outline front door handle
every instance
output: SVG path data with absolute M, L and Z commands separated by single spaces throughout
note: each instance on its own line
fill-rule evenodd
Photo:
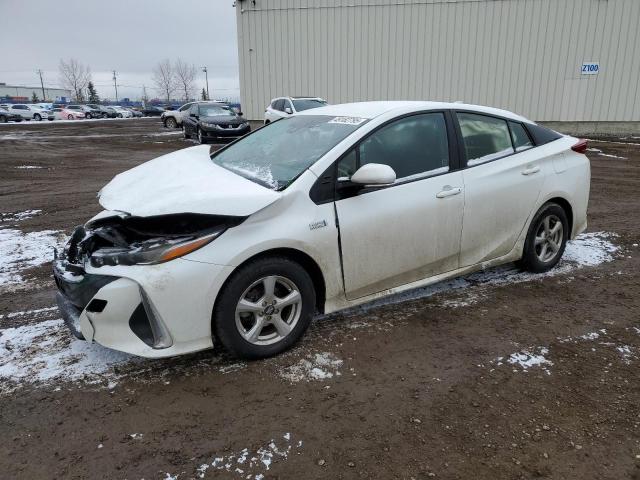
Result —
M 540 171 L 540 167 L 538 166 L 528 166 L 526 169 L 521 172 L 524 175 L 531 175 L 536 173 Z
M 452 187 L 449 185 L 443 186 L 443 190 L 436 194 L 436 198 L 443 198 L 460 194 L 462 192 L 462 188 L 460 187 Z

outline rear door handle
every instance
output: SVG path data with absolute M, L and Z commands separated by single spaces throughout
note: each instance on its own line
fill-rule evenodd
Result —
M 528 166 L 526 169 L 521 172 L 524 175 L 531 175 L 536 173 L 540 171 L 540 167 L 538 166 Z
M 443 198 L 460 194 L 462 192 L 462 188 L 460 187 L 452 187 L 448 185 L 447 185 L 443 187 L 443 190 L 436 194 L 436 198 Z

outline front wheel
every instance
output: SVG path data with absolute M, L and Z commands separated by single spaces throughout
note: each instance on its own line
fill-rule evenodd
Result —
M 537 273 L 546 272 L 555 266 L 563 255 L 569 235 L 569 226 L 566 213 L 560 205 L 551 202 L 542 206 L 535 216 L 530 225 L 524 247 L 523 256 L 519 265 L 525 270 Z
M 206 139 L 203 133 L 201 128 L 198 127 L 197 130 L 197 137 L 198 141 L 200 144 L 204 144 L 206 143 Z
M 74 118 L 72 114 L 69 114 L 67 117 L 68 120 L 73 120 L 73 118 Z
M 170 117 L 166 119 L 165 123 L 165 127 L 169 128 L 173 128 L 172 129 L 177 127 L 177 121 L 172 117 Z
M 41 121 L 42 119 L 41 115 L 39 114 L 35 114 L 33 118 L 37 121 Z
M 213 319 L 213 331 L 224 347 L 232 354 L 240 358 L 253 359 L 269 357 L 285 351 L 298 342 L 310 324 L 315 308 L 316 295 L 312 279 L 304 268 L 297 263 L 285 257 L 266 257 L 248 263 L 234 272 L 219 294 L 214 310 Z
M 190 139 L 191 137 L 191 135 L 187 133 L 187 128 L 183 126 L 183 135 L 184 139 Z
M 107 113 L 103 113 L 102 116 L 103 119 L 107 119 L 108 118 L 108 114 Z

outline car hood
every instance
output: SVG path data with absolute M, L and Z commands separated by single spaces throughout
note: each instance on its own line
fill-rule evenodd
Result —
M 195 213 L 238 216 L 247 216 L 269 205 L 281 197 L 280 193 L 257 184 L 217 165 L 210 158 L 210 146 L 202 145 L 180 150 L 154 159 L 118 175 L 99 192 L 99 202 L 105 209 L 125 212 L 135 216 L 147 216 L 177 213 Z
M 235 125 L 239 125 L 246 122 L 245 118 L 233 116 L 235 117 L 220 115 L 215 116 L 201 116 L 199 121 L 214 124 Z

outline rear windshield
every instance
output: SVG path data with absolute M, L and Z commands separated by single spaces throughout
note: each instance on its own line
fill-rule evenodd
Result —
M 353 117 L 338 117 L 319 115 L 305 115 L 289 117 L 272 123 L 237 141 L 226 148 L 213 154 L 212 158 L 213 162 L 237 174 L 271 189 L 278 190 L 284 189 L 304 171 L 313 164 L 332 148 L 366 122 L 366 119 Z
M 317 99 L 294 99 L 293 102 L 295 108 L 297 112 L 319 107 L 326 106 L 327 102 Z

